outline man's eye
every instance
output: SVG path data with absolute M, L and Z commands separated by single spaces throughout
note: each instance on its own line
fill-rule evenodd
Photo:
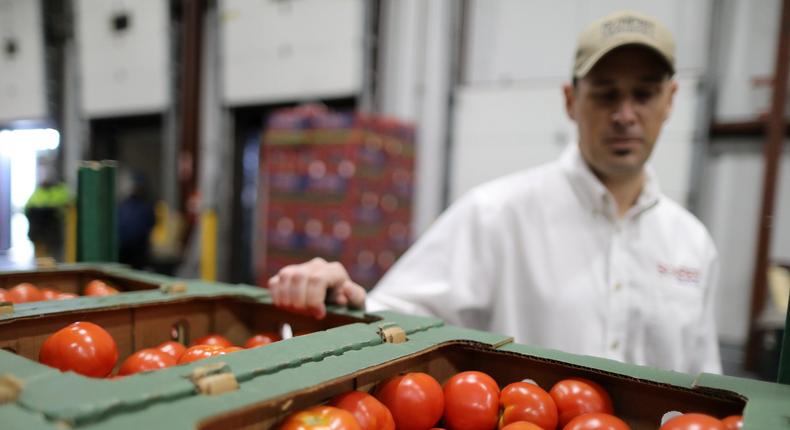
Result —
M 594 94 L 594 98 L 598 101 L 604 103 L 613 103 L 617 101 L 620 95 L 615 91 L 609 91 L 607 92 L 603 92 Z
M 641 102 L 642 103 L 647 102 L 652 99 L 656 92 L 651 90 L 638 90 L 634 91 L 634 98 L 637 102 Z

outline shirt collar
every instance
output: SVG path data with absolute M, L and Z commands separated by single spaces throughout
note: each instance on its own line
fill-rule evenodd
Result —
M 560 163 L 568 178 L 574 191 L 586 207 L 593 211 L 600 212 L 614 216 L 616 209 L 613 196 L 595 175 L 581 155 L 576 142 L 571 142 L 566 148 L 560 158 Z M 642 190 L 635 204 L 626 214 L 626 218 L 630 218 L 655 206 L 660 201 L 661 193 L 651 165 L 645 165 L 646 178 Z

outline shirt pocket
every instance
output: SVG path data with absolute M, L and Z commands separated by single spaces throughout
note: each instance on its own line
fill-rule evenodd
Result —
M 651 306 L 653 311 L 649 313 L 649 318 L 645 321 L 648 337 L 648 343 L 655 342 L 661 347 L 674 348 L 681 351 L 694 344 L 701 325 L 704 308 L 705 290 L 698 284 L 690 284 L 666 278 L 661 280 L 656 285 L 655 303 Z
M 701 321 L 704 303 L 704 288 L 698 284 L 694 284 L 677 281 L 673 279 L 663 279 L 656 286 L 658 290 L 656 295 L 658 299 L 656 307 L 655 323 L 669 327 L 685 327 L 689 326 L 694 327 Z
M 696 342 L 697 336 L 702 319 L 704 303 L 704 289 L 698 285 L 685 283 L 670 279 L 664 278 L 657 280 L 653 287 L 655 294 L 651 294 L 654 303 L 648 304 L 650 311 L 646 313 L 645 328 L 645 345 L 647 355 L 651 363 L 660 367 L 678 370 L 686 369 L 687 353 Z

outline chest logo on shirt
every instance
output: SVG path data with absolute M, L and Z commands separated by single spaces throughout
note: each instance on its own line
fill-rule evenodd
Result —
M 700 280 L 701 272 L 699 269 L 681 265 L 677 266 L 662 263 L 658 263 L 657 267 L 659 275 L 662 277 L 672 277 L 678 282 L 686 284 L 699 284 Z

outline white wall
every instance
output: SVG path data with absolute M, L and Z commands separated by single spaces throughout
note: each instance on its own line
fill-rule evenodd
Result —
M 244 0 L 224 0 L 219 3 L 222 76 L 222 91 L 224 102 L 230 106 L 294 101 L 356 95 L 362 89 L 364 40 L 364 3 L 360 0 L 250 1 Z
M 757 115 L 770 109 L 771 87 L 765 83 L 757 84 L 754 80 L 763 81 L 773 75 L 779 27 L 780 0 L 761 0 L 757 2 L 748 0 L 721 0 L 721 14 L 720 30 L 717 35 L 721 48 L 718 53 L 718 63 L 714 69 L 716 76 L 717 98 L 715 114 L 718 121 L 727 122 L 753 120 Z
M 700 218 L 708 227 L 719 249 L 721 264 L 720 290 L 717 296 L 717 319 L 721 340 L 733 343 L 743 343 L 747 335 L 760 206 L 762 201 L 763 162 L 762 145 L 765 141 L 764 135 L 751 138 L 717 139 L 708 154 L 701 192 Z M 713 35 L 718 42 L 712 74 L 715 91 L 714 120 L 720 122 L 756 121 L 760 114 L 771 108 L 771 86 L 754 83 L 755 79 L 763 81 L 773 75 L 780 14 L 780 0 L 719 0 L 719 13 Z M 780 177 L 776 193 L 772 246 L 769 253 L 770 261 L 790 261 L 790 159 L 786 153 L 780 162 Z
M 707 61 L 708 36 L 712 6 L 711 0 L 694 1 L 672 0 L 666 1 L 638 0 L 533 0 L 529 1 L 513 0 L 472 0 L 470 4 L 469 47 L 466 65 L 468 83 L 504 83 L 529 79 L 560 78 L 567 79 L 570 74 L 576 41 L 579 32 L 589 23 L 617 10 L 628 9 L 648 14 L 664 22 L 676 38 L 678 68 L 681 72 L 690 71 L 695 73 L 704 68 Z
M 379 92 L 378 107 L 380 112 L 413 122 L 417 126 L 416 141 L 415 198 L 412 214 L 412 236 L 419 236 L 444 209 L 443 199 L 444 195 L 447 133 L 447 120 L 449 113 L 449 100 L 452 89 L 452 68 L 457 37 L 454 32 L 460 10 L 460 2 L 453 0 L 389 0 L 382 2 L 383 18 L 379 40 Z
M 76 37 L 81 81 L 81 99 L 83 114 L 88 117 L 117 116 L 161 112 L 169 103 L 169 58 L 170 54 L 169 33 L 169 3 L 165 0 L 140 0 L 132 2 L 109 2 L 102 0 L 77 0 L 75 4 Z M 128 17 L 128 29 L 120 31 L 114 30 L 112 24 L 113 19 L 123 14 Z
M 558 1 L 479 0 L 470 2 L 469 37 L 465 68 L 466 83 L 458 89 L 454 115 L 452 169 L 450 183 L 451 197 L 456 198 L 478 183 L 517 170 L 555 159 L 566 143 L 575 138 L 574 124 L 565 117 L 561 87 L 570 77 L 577 35 L 588 23 L 620 8 L 628 8 L 652 15 L 661 20 L 673 31 L 677 40 L 677 63 L 679 87 L 672 116 L 666 124 L 651 162 L 666 193 L 682 204 L 686 203 L 689 191 L 695 130 L 699 105 L 704 99 L 697 86 L 705 70 L 711 9 L 711 1 L 594 1 L 578 0 Z
M 709 158 L 708 174 L 702 191 L 705 196 L 702 217 L 719 249 L 721 272 L 717 304 L 717 317 L 720 339 L 732 343 L 740 343 L 746 341 L 758 227 L 758 220 L 762 198 L 763 162 L 761 139 L 742 139 L 719 139 Z M 785 151 L 779 167 L 780 171 L 776 192 L 774 220 L 770 261 L 790 262 L 790 155 Z
M 40 1 L 20 0 L 2 0 L 0 4 L 0 72 L 0 124 L 16 120 L 45 119 L 47 114 L 44 68 L 44 52 L 42 14 Z M 6 42 L 15 41 L 16 51 L 12 56 L 6 53 Z
M 556 159 L 568 142 L 575 138 L 576 130 L 565 114 L 560 79 L 552 84 L 524 81 L 506 86 L 468 85 L 458 89 L 455 110 L 450 188 L 452 201 L 476 185 L 508 173 Z
M 505 174 L 541 164 L 556 159 L 568 143 L 576 139 L 575 125 L 566 117 L 561 87 L 564 81 L 558 79 L 537 81 L 528 80 L 506 85 L 468 85 L 458 89 L 453 132 L 454 140 L 451 184 L 453 200 L 476 185 Z M 671 198 L 685 205 L 689 192 L 692 163 L 692 149 L 696 120 L 697 104 L 701 102 L 696 77 L 678 77 L 679 89 L 676 95 L 672 115 L 665 125 L 650 162 L 657 173 L 662 190 Z

